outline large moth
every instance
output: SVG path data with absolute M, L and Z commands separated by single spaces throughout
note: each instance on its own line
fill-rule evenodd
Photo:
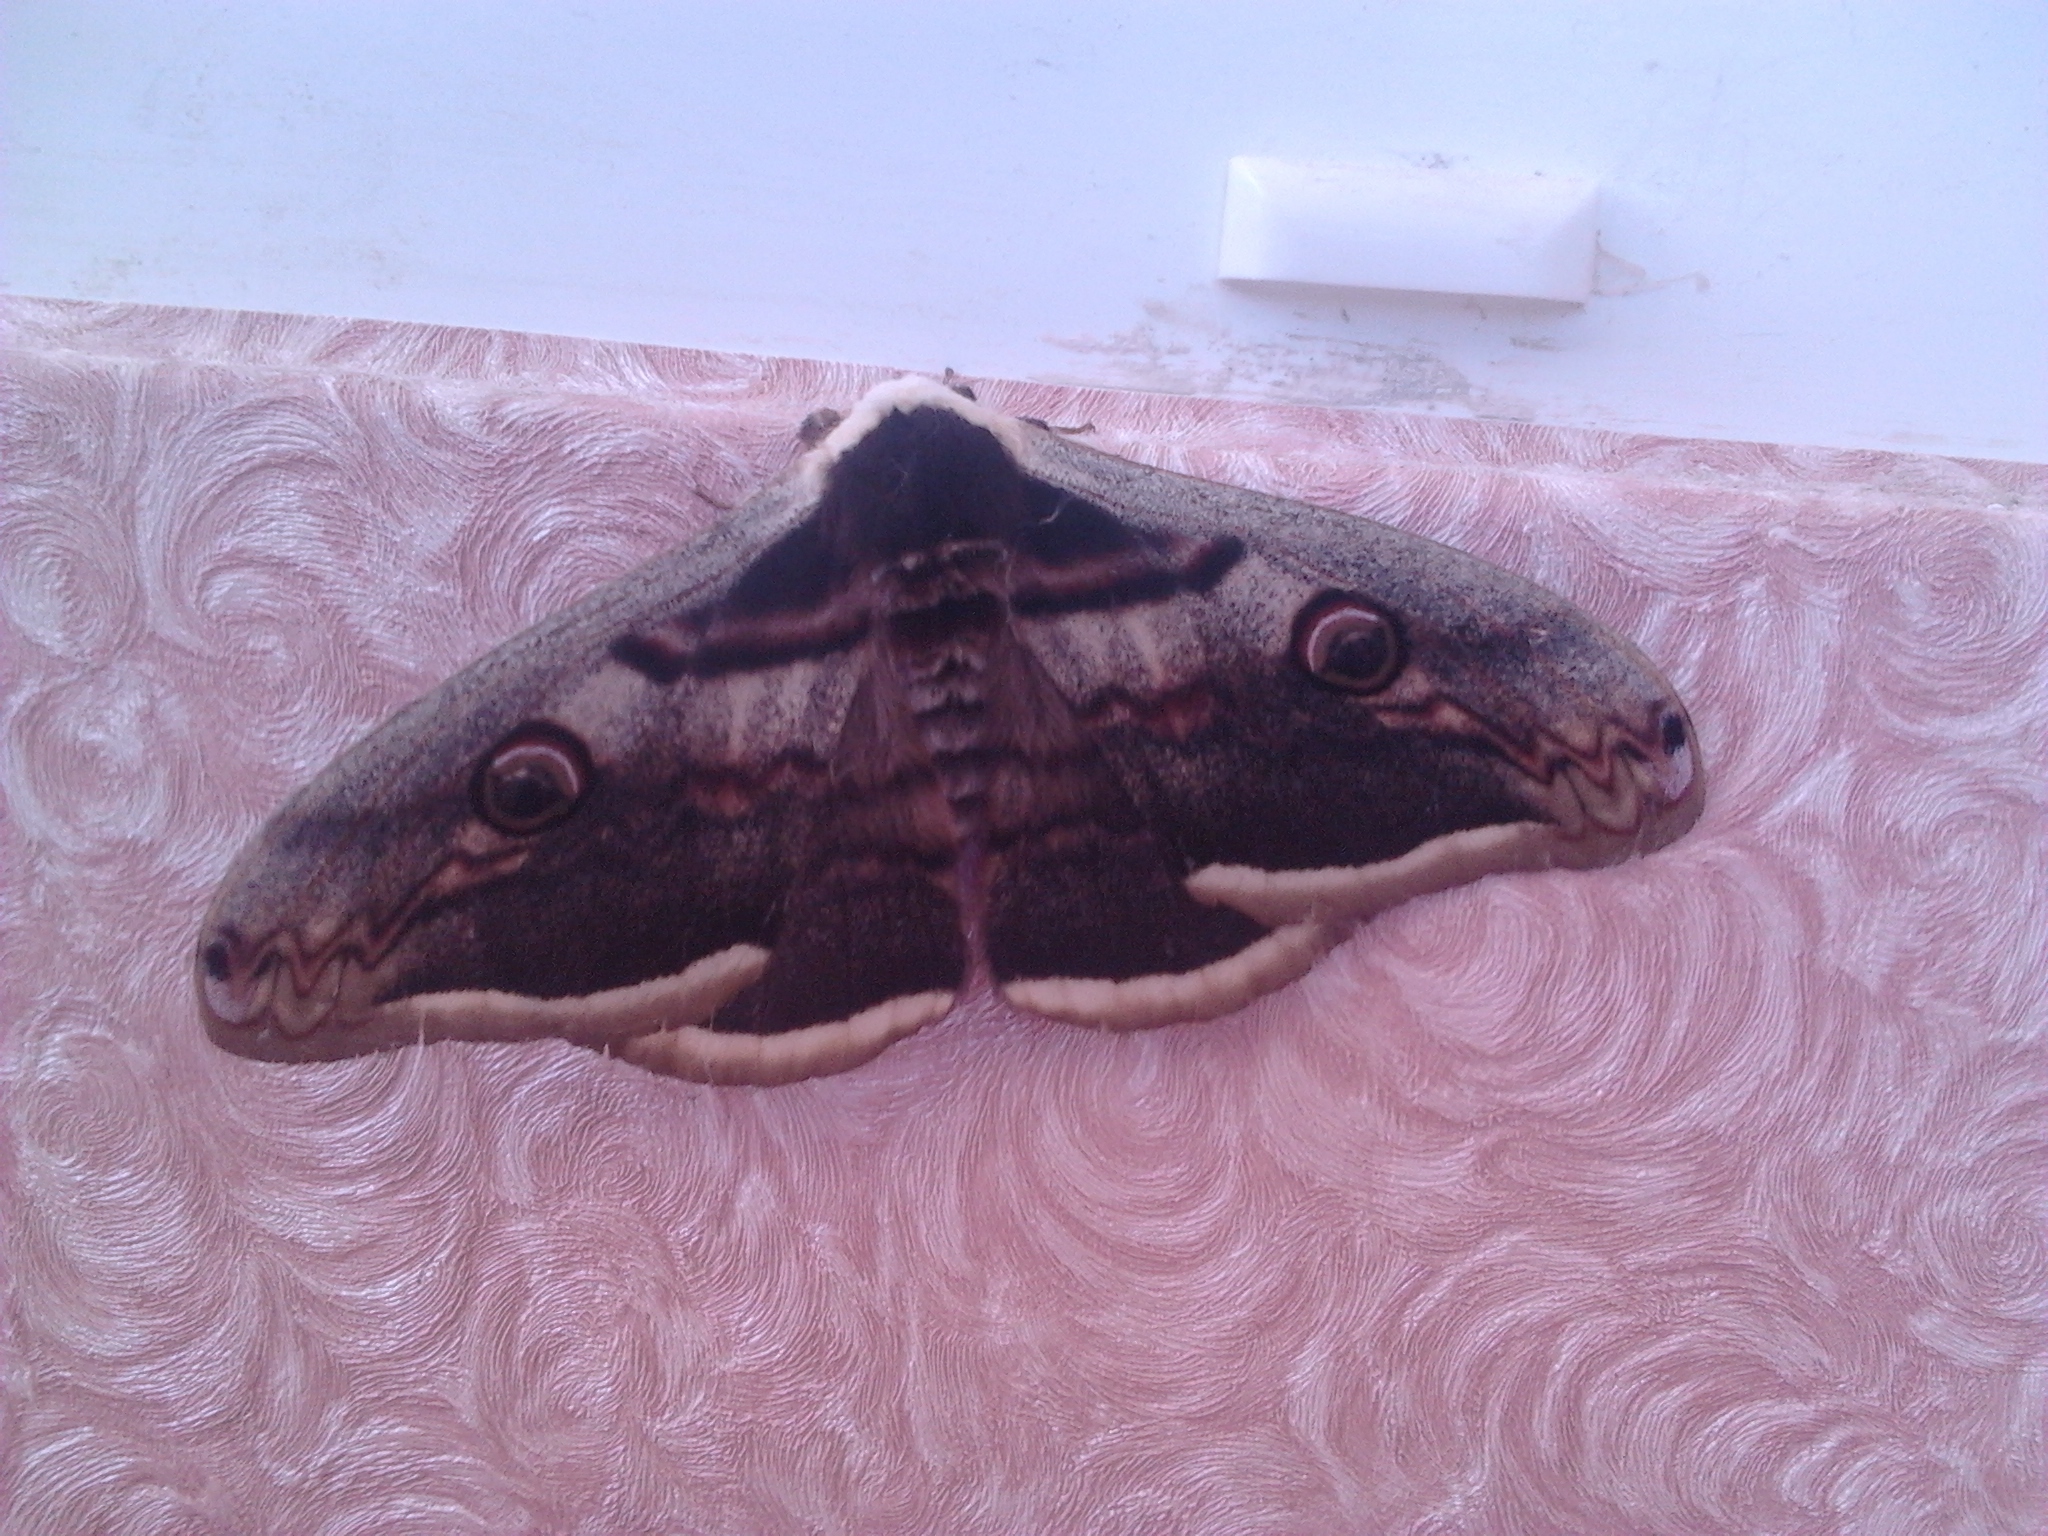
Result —
M 324 1060 L 424 1041 L 559 1038 L 684 1078 L 769 1085 L 853 1067 L 946 1012 L 974 985 L 1051 1019 L 1118 1030 L 1220 1016 L 1294 979 L 1366 916 L 1492 871 L 1605 865 L 1675 839 L 1699 814 L 1705 782 L 1688 716 L 1671 688 L 1633 648 L 1548 591 L 1450 548 L 1358 518 L 1139 466 L 923 378 L 880 386 L 847 414 L 813 417 L 794 465 L 719 527 L 502 646 L 390 720 L 295 795 L 243 851 L 210 909 L 198 944 L 197 983 L 210 1036 L 227 1050 L 270 1061 Z

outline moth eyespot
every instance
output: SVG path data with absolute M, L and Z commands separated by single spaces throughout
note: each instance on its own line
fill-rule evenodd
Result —
M 225 941 L 217 939 L 203 946 L 201 953 L 201 963 L 208 978 L 216 982 L 225 982 L 232 973 L 231 949 Z
M 1348 692 L 1370 693 L 1386 687 L 1399 674 L 1405 661 L 1404 644 L 1394 618 L 1355 595 L 1333 593 L 1318 598 L 1301 611 L 1295 623 L 1293 654 L 1296 663 L 1317 680 Z
M 475 812 L 490 825 L 506 833 L 522 835 L 539 832 L 564 820 L 584 798 L 592 778 L 588 755 L 581 742 L 565 731 L 541 723 L 522 727 L 489 752 L 479 764 L 471 790 Z
M 1676 755 L 1687 743 L 1687 728 L 1683 717 L 1675 711 L 1665 715 L 1661 728 L 1661 743 L 1667 756 Z

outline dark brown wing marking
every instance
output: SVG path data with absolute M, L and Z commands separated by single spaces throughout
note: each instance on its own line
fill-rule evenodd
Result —
M 960 838 L 930 757 L 922 752 L 904 693 L 890 667 L 873 665 L 854 702 L 832 762 L 832 786 L 820 804 L 799 875 L 780 907 L 765 975 L 717 1016 L 714 1029 L 766 1035 L 846 1019 L 903 996 L 954 992 L 962 982 L 967 957 L 959 906 L 952 886 Z
M 987 748 L 994 760 L 983 827 L 988 849 L 986 934 L 991 969 L 999 984 L 1064 976 L 1113 980 L 1197 970 L 1240 952 L 1264 936 L 1265 928 L 1232 910 L 1196 903 L 1183 887 L 1190 868 L 1180 850 L 1164 842 L 1124 789 L 1088 732 L 1023 645 L 1008 636 L 996 654 Z

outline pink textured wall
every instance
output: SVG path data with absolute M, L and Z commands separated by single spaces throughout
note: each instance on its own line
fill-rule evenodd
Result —
M 798 418 L 873 381 L 849 368 L 420 327 L 14 301 L 0 547 L 4 737 L 5 1517 L 20 1532 L 657 1531 L 2022 1532 L 2042 1524 L 2048 925 L 2048 472 L 2038 467 L 1637 438 L 1408 417 L 988 385 L 998 407 L 1097 427 L 1095 442 L 1171 467 L 1368 513 L 1467 547 L 1556 587 L 1643 646 L 1688 697 L 1713 779 L 1706 819 L 1675 848 L 1610 872 L 1505 877 L 1414 904 L 1369 927 L 1297 985 L 1227 1021 L 1109 1038 L 972 1005 L 853 1074 L 767 1091 L 685 1085 L 563 1046 L 434 1046 L 320 1067 L 268 1068 L 207 1045 L 188 993 L 200 909 L 237 844 L 293 785 L 396 706 L 518 628 L 701 526 L 783 461 Z

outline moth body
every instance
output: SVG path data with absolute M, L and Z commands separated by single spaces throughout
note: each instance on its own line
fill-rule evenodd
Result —
M 982 977 L 1019 1008 L 1098 1028 L 1142 1027 L 1227 1013 L 1298 976 L 1359 920 L 1410 897 L 1501 870 L 1606 864 L 1669 842 L 1697 817 L 1705 787 L 1684 707 L 1647 661 L 1558 597 L 1456 551 L 1373 523 L 1145 468 L 989 410 L 928 379 L 882 386 L 843 417 L 814 416 L 797 463 L 724 525 L 491 653 L 341 757 L 281 810 L 231 869 L 199 938 L 198 987 L 210 1035 L 229 1050 L 273 1061 L 328 1059 L 427 1040 L 561 1038 L 684 1077 L 765 1084 L 849 1068 L 944 1013 Z

